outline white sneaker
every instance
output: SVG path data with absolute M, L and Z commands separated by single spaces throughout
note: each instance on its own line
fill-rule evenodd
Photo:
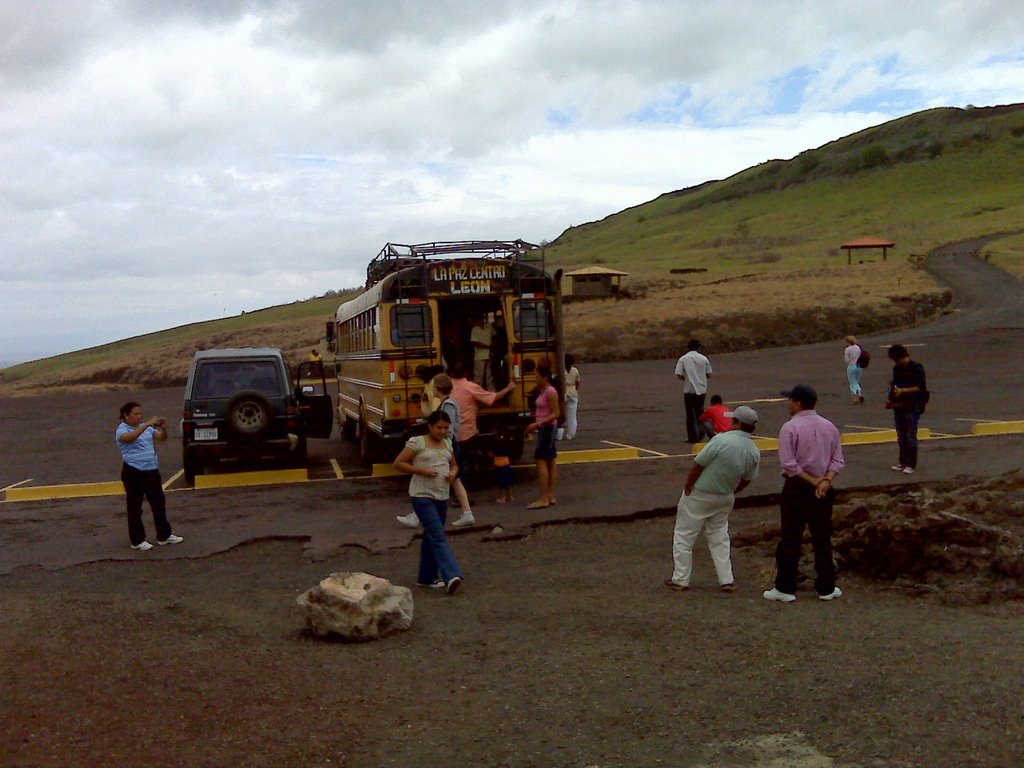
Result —
M 449 580 L 446 585 L 446 589 L 448 594 L 454 594 L 462 582 L 462 578 L 456 576 Z
M 834 588 L 833 592 L 827 595 L 818 595 L 819 599 L 827 601 L 833 600 L 841 598 L 843 594 L 840 588 L 838 586 Z
M 171 534 L 168 538 L 162 541 L 157 539 L 157 544 L 161 546 L 166 545 L 173 545 L 181 543 L 183 541 L 183 537 L 177 535 Z
M 413 512 L 405 515 L 396 516 L 396 519 L 399 524 L 406 527 L 415 529 L 421 526 L 418 516 Z
M 131 549 L 135 550 L 146 551 L 152 549 L 153 545 L 148 542 L 144 540 L 140 543 L 136 545 L 131 545 Z
M 894 471 L 899 472 L 903 472 L 906 468 L 903 464 L 899 464 L 891 466 L 891 470 Z
M 797 598 L 794 594 L 784 593 L 773 587 L 772 589 L 763 592 L 763 596 L 765 600 L 787 603 L 795 602 Z
M 459 518 L 452 522 L 452 527 L 460 527 L 472 525 L 476 523 L 474 515 L 471 511 L 464 511 Z
M 443 589 L 447 587 L 446 583 L 442 579 L 438 579 L 430 583 L 417 582 L 417 586 L 422 588 Z
M 903 474 L 907 475 L 911 475 L 915 472 L 915 468 L 911 467 L 904 467 L 902 470 Z

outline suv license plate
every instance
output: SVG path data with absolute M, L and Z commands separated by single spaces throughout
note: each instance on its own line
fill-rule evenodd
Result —
M 202 441 L 217 440 L 218 436 L 218 431 L 216 427 L 211 428 L 195 428 L 195 440 Z

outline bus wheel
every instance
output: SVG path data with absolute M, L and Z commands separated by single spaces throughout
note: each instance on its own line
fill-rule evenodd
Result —
M 357 435 L 358 422 L 346 414 L 345 414 L 341 425 L 341 435 L 343 439 L 350 441 L 356 440 Z

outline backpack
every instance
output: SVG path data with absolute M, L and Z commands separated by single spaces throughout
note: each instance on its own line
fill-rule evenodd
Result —
M 871 359 L 871 354 L 861 346 L 857 346 L 861 349 L 860 354 L 855 363 L 856 367 L 864 369 L 869 366 Z

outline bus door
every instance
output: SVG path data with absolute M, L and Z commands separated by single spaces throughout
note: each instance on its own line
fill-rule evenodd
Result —
M 495 317 L 503 314 L 499 295 L 490 295 L 485 297 L 462 298 L 446 297 L 438 299 L 439 323 L 441 335 L 441 351 L 445 366 L 450 370 L 458 364 L 464 367 L 467 374 L 472 375 L 476 353 L 472 338 L 473 330 L 480 318 L 484 319 L 486 325 L 493 330 Z M 490 379 L 487 383 L 489 389 L 495 389 Z

